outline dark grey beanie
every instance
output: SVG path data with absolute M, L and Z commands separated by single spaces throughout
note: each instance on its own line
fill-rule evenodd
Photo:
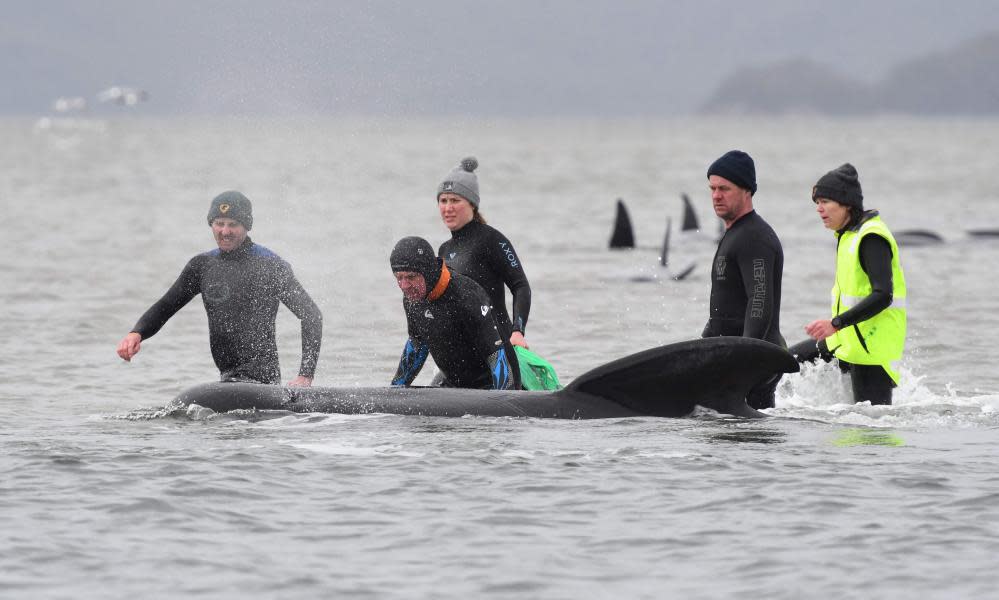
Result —
M 459 166 L 451 170 L 438 187 L 437 198 L 444 193 L 454 193 L 466 199 L 474 208 L 478 209 L 480 201 L 479 196 L 479 189 L 477 177 L 474 172 L 478 165 L 476 157 L 466 157 L 461 162 Z
M 218 195 L 212 200 L 208 214 L 208 222 L 210 226 L 216 218 L 230 218 L 239 222 L 248 230 L 252 229 L 253 220 L 252 213 L 252 204 L 248 198 L 238 191 L 227 191 Z
M 844 164 L 822 176 L 812 190 L 812 198 L 814 202 L 819 198 L 825 198 L 863 211 L 863 195 L 857 172 L 854 166 L 849 163 Z
M 749 191 L 754 195 L 757 189 L 755 166 L 753 159 L 745 152 L 738 150 L 733 150 L 726 153 L 708 167 L 707 176 L 717 175 L 726 179 L 740 187 Z
M 393 249 L 390 256 L 390 264 L 393 272 L 403 271 L 421 273 L 424 277 L 428 291 L 434 288 L 441 274 L 441 263 L 430 244 L 425 239 L 413 236 L 400 239 Z

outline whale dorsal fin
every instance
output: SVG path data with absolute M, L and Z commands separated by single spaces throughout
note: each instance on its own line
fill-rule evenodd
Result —
M 689 414 L 698 405 L 738 416 L 762 416 L 745 403 L 745 397 L 753 387 L 781 373 L 798 371 L 797 361 L 783 348 L 757 339 L 738 337 L 714 337 L 681 342 L 651 349 L 624 357 L 591 370 L 578 377 L 565 388 L 566 393 L 581 392 L 617 402 L 639 413 L 654 416 L 677 417 Z
M 622 199 L 617 200 L 616 214 L 613 232 L 609 245 L 610 248 L 635 248 L 635 242 L 632 224 L 628 212 Z
M 699 227 L 698 220 L 690 199 L 688 195 L 685 193 L 681 195 L 684 205 L 684 213 L 681 231 L 699 231 Z

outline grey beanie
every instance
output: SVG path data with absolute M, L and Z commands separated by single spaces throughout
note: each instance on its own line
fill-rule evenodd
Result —
M 708 168 L 707 176 L 716 175 L 724 178 L 742 188 L 748 190 L 754 195 L 757 189 L 755 166 L 753 159 L 745 152 L 738 150 L 731 150 L 718 159 Z
M 454 193 L 466 199 L 477 210 L 480 202 L 479 195 L 479 189 L 477 177 L 474 172 L 479 163 L 475 157 L 465 157 L 461 162 L 459 166 L 454 168 L 439 185 L 437 193 L 438 200 L 442 193 Z
M 248 230 L 252 229 L 253 220 L 252 213 L 252 204 L 246 196 L 237 191 L 227 191 L 220 194 L 213 199 L 210 206 L 207 219 L 210 226 L 216 218 L 230 218 L 239 222 Z
M 812 198 L 814 202 L 819 198 L 825 198 L 843 205 L 863 210 L 863 195 L 857 172 L 854 166 L 849 163 L 844 164 L 822 176 L 812 190 Z

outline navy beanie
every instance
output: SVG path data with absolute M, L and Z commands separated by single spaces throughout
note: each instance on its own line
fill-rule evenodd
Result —
M 209 226 L 216 218 L 230 218 L 237 221 L 243 225 L 248 231 L 252 229 L 253 220 L 252 213 L 252 205 L 249 199 L 244 195 L 237 191 L 226 191 L 214 198 L 211 203 L 207 218 Z
M 849 163 L 844 164 L 822 176 L 812 190 L 812 198 L 814 202 L 819 198 L 825 198 L 843 205 L 863 210 L 863 195 L 857 172 L 854 166 Z
M 726 179 L 740 187 L 749 190 L 753 195 L 757 190 L 756 175 L 754 161 L 747 153 L 739 150 L 733 150 L 726 153 L 708 167 L 707 176 L 717 175 Z
M 393 272 L 416 272 L 422 274 L 426 282 L 428 293 L 437 283 L 441 274 L 441 262 L 437 257 L 429 243 L 425 239 L 414 236 L 402 238 L 397 242 L 390 255 L 390 264 Z

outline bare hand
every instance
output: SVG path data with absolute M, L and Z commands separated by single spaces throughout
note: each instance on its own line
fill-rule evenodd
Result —
M 529 345 L 521 332 L 516 331 L 511 334 L 510 341 L 511 345 L 516 346 L 520 346 L 526 349 L 529 349 Z
M 311 387 L 313 378 L 299 375 L 294 379 L 288 382 L 287 385 L 289 387 Z
M 805 326 L 806 333 L 815 340 L 820 341 L 825 339 L 834 334 L 837 330 L 832 324 L 830 319 L 820 319 L 812 322 Z
M 117 354 L 125 361 L 129 361 L 141 350 L 141 335 L 135 332 L 129 332 L 121 341 L 117 349 Z

